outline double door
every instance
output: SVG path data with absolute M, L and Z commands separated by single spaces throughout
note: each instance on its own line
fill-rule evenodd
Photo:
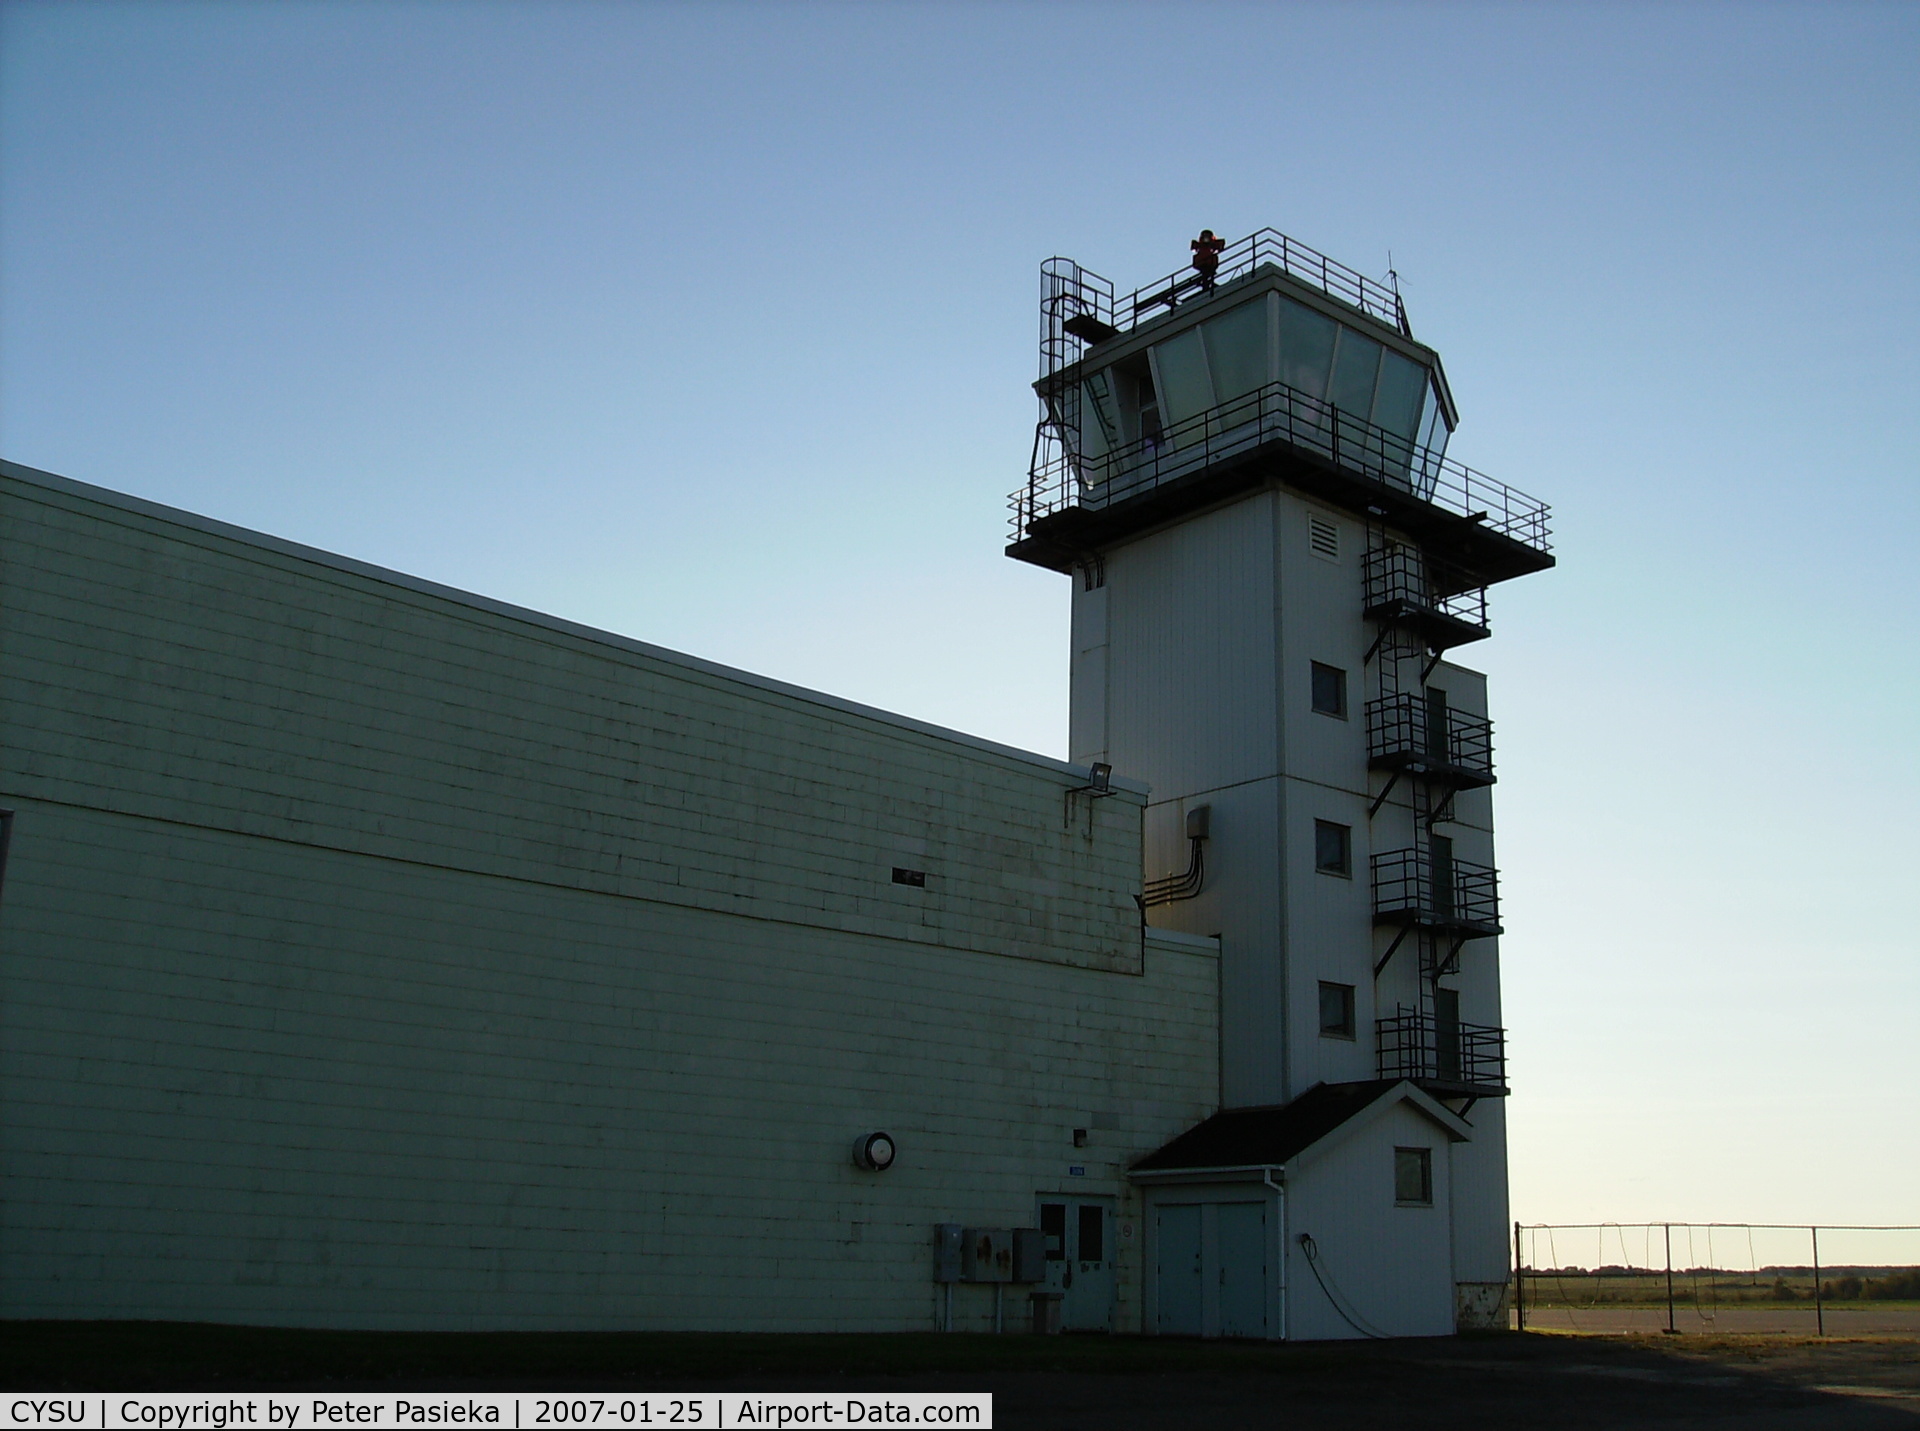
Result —
M 1061 1325 L 1065 1331 L 1112 1331 L 1114 1311 L 1114 1210 L 1112 1198 L 1043 1195 L 1038 1202 L 1038 1223 L 1046 1245 L 1046 1289 L 1062 1296 Z
M 1270 1338 L 1269 1206 L 1265 1201 L 1227 1202 L 1160 1203 L 1154 1209 L 1154 1331 L 1164 1335 Z

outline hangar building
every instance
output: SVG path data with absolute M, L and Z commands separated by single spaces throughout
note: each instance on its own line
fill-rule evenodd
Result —
M 1483 679 L 1447 654 L 1487 634 L 1486 587 L 1550 565 L 1545 508 L 1444 455 L 1456 415 L 1437 354 L 1414 340 L 1397 294 L 1267 230 L 1131 295 L 1061 259 L 1043 267 L 1041 421 L 1008 552 L 1073 581 L 1071 759 L 1018 751 L 19 466 L 0 463 L 0 1179 L 0 1315 L 371 1327 L 887 1330 L 1013 1326 L 1274 1338 L 1433 1334 L 1504 1319 L 1506 1195 L 1490 734 Z

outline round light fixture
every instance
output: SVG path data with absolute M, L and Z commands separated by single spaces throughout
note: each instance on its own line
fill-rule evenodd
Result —
M 886 1171 L 893 1163 L 896 1156 L 896 1147 L 891 1134 L 876 1131 L 861 1136 L 854 1141 L 853 1160 L 857 1166 L 870 1171 Z

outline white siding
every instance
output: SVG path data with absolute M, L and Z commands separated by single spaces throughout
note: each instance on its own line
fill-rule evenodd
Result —
M 1288 1338 L 1297 1340 L 1350 1339 L 1365 1335 L 1414 1336 L 1448 1335 L 1454 1331 L 1454 1281 L 1447 1230 L 1452 1217 L 1447 1133 L 1402 1101 L 1372 1119 L 1363 1114 L 1351 1131 L 1343 1130 L 1289 1167 L 1286 1187 L 1288 1212 Z M 1431 1151 L 1434 1201 L 1430 1208 L 1395 1205 L 1394 1148 L 1423 1147 Z M 1298 1240 L 1303 1233 L 1315 1241 L 1319 1278 Z

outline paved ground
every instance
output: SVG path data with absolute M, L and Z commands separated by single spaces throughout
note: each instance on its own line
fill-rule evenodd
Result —
M 1382 1431 L 1519 1431 L 1656 1428 L 1660 1431 L 1916 1431 L 1920 1426 L 1920 1345 L 1910 1341 L 1674 1348 L 1669 1339 L 1516 1336 L 1472 1341 L 1380 1343 L 1357 1349 L 1288 1348 L 1265 1370 L 1123 1374 L 1008 1372 L 965 1376 L 740 1380 L 727 1390 L 991 1390 L 995 1397 L 995 1426 L 1013 1431 L 1157 1431 L 1200 1427 L 1208 1431 Z
M 1151 1428 L 1473 1431 L 1650 1427 L 1673 1431 L 1920 1431 L 1920 1338 L 1590 1336 L 1529 1332 L 1421 1340 L 1268 1346 L 1131 1338 L 944 1337 L 936 1335 L 790 1337 L 671 1334 L 429 1334 L 313 1332 L 168 1324 L 15 1322 L 0 1328 L 0 1385 L 17 1390 L 413 1390 L 832 1391 L 987 1390 L 995 1395 L 996 1426 L 1034 1431 L 1146 1431 Z
M 1663 1428 L 1680 1431 L 1909 1431 L 1920 1428 L 1920 1344 L 1908 1341 L 1679 1349 L 1653 1341 L 1621 1338 L 1519 1337 L 1438 1345 L 1390 1344 L 1365 1360 L 1229 1377 L 1181 1374 L 1124 1378 L 1028 1377 L 996 1380 L 996 1426 L 1057 1431 L 1192 1427 L 1234 1431 L 1283 1427 L 1490 1431 L 1496 1428 Z

